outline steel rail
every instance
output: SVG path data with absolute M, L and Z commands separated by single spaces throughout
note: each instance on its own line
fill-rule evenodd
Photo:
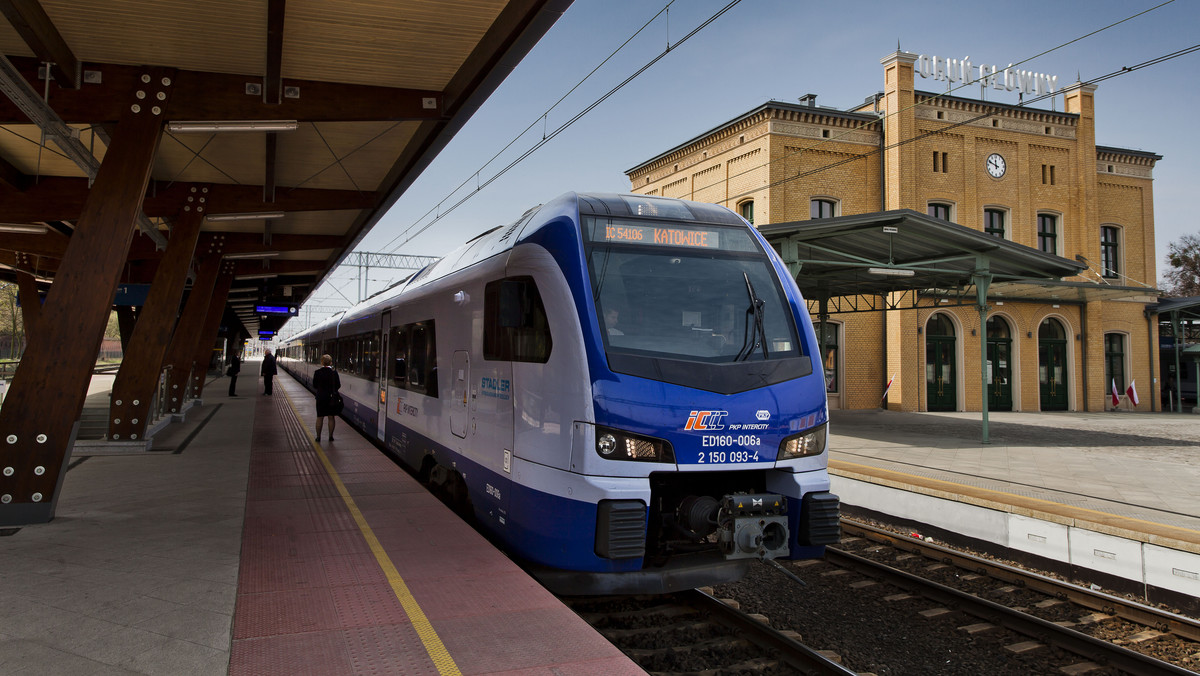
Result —
M 1064 600 L 1138 624 L 1193 641 L 1200 641 L 1200 621 L 1123 598 L 1070 583 L 938 545 L 926 542 L 851 520 L 842 519 L 842 527 L 845 532 L 879 542 L 889 544 L 896 548 L 970 570 L 1002 581 Z
M 691 590 L 676 595 L 685 603 L 705 613 L 715 621 L 735 629 L 747 640 L 763 648 L 776 652 L 785 663 L 805 673 L 846 676 L 858 673 L 826 657 L 815 650 L 787 636 L 766 624 L 700 590 Z
M 1156 676 L 1166 674 L 1181 676 L 1195 676 L 1195 672 L 1183 668 L 1007 607 L 868 559 L 827 546 L 825 558 L 834 564 L 915 592 L 925 597 L 1024 635 L 1032 637 L 1096 662 L 1138 676 Z

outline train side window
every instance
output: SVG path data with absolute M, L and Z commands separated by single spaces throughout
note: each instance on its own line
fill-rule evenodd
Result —
M 484 339 L 484 358 L 488 360 L 546 363 L 553 347 L 548 320 L 540 294 L 532 277 L 518 277 L 491 282 L 485 286 Z
M 362 371 L 361 375 L 370 382 L 377 382 L 377 376 L 379 345 L 378 336 L 374 333 L 367 333 L 362 336 L 363 348 L 361 366 Z
M 407 367 L 408 339 L 407 326 L 392 327 L 390 337 L 390 353 L 393 357 L 392 370 L 392 382 L 395 387 L 407 389 Z
M 408 373 L 408 389 L 432 397 L 438 397 L 436 346 L 434 322 L 431 320 L 426 322 L 419 322 L 410 326 Z

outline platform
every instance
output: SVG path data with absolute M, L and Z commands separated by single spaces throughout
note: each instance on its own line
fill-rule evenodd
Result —
M 158 436 L 150 452 L 74 458 L 52 523 L 23 527 L 0 541 L 0 673 L 148 674 L 637 674 L 644 673 L 342 421 L 332 441 L 313 442 L 313 398 L 286 375 L 279 376 L 273 397 L 262 396 L 258 378 L 241 377 L 238 397 L 228 398 L 224 379 L 206 386 L 204 403 Z M 247 363 L 242 373 L 256 373 L 258 364 Z
M 1200 479 L 1200 416 L 1189 414 L 1122 412 L 1076 413 L 991 412 L 989 445 L 981 443 L 980 413 L 910 413 L 875 411 L 831 411 L 830 465 L 833 487 L 847 509 L 860 508 L 928 525 L 1029 554 L 1191 596 L 1200 596 Z

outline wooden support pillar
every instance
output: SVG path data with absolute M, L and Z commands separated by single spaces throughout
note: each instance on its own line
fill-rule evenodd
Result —
M 166 410 L 172 413 L 181 412 L 193 359 L 197 337 L 207 316 L 221 264 L 221 252 L 205 253 L 199 259 L 198 272 L 178 323 L 173 334 L 164 367 L 171 366 L 171 372 L 168 376 L 167 393 L 168 400 Z
M 17 270 L 16 275 L 24 325 L 24 330 L 27 344 L 33 341 L 33 337 L 36 332 L 41 315 L 42 305 L 38 292 L 36 280 L 32 274 L 22 270 Z
M 143 440 L 152 413 L 151 407 L 167 349 L 175 324 L 191 260 L 196 248 L 203 219 L 203 211 L 189 208 L 176 219 L 167 247 L 154 278 L 140 316 L 125 352 L 125 356 L 113 384 L 110 403 L 109 438 L 115 440 Z
M 170 98 L 171 73 L 148 68 L 139 86 L 140 97 L 129 91 L 124 111 L 84 206 L 38 320 L 38 338 L 28 345 L 0 412 L 0 526 L 48 522 L 52 520 L 74 436 L 119 279 L 135 228 L 162 130 L 163 112 Z
M 127 355 L 129 353 L 130 341 L 135 328 L 138 314 L 136 306 L 128 305 L 120 305 L 116 307 L 121 344 L 123 353 Z
M 191 397 L 200 398 L 203 392 L 208 366 L 211 361 L 213 349 L 224 312 L 229 291 L 233 281 L 233 275 L 228 272 L 219 275 L 204 324 L 199 336 L 194 350 L 191 386 Z

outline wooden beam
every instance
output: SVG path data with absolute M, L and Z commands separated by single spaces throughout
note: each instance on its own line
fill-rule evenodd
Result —
M 232 274 L 222 273 L 218 278 L 211 296 L 211 301 L 202 328 L 198 333 L 193 354 L 191 371 L 192 375 L 190 397 L 201 398 L 218 331 L 222 319 L 233 278 Z
M 88 199 L 43 308 L 38 330 L 45 339 L 32 342 L 25 352 L 0 412 L 0 465 L 15 468 L 11 476 L 0 476 L 0 495 L 9 495 L 9 502 L 0 505 L 0 525 L 39 523 L 52 520 L 65 470 L 72 430 L 78 419 L 111 308 L 112 301 L 149 178 L 160 136 L 162 118 L 141 107 L 134 111 L 135 93 L 127 90 L 125 108 L 112 144 L 107 150 Z M 162 106 L 169 105 L 171 87 L 159 84 L 171 73 L 146 68 L 152 84 L 150 96 L 163 92 Z
M 282 60 L 284 29 L 284 23 L 286 11 L 286 0 L 268 0 L 266 71 L 264 75 L 263 100 L 267 105 L 276 105 L 280 103 L 282 96 Z
M 171 367 L 171 372 L 168 376 L 168 397 L 167 408 L 173 413 L 179 413 L 185 400 L 185 393 L 188 385 L 197 335 L 202 328 L 210 306 L 217 303 L 213 293 L 222 264 L 219 253 L 200 257 L 196 277 L 172 336 L 163 367 Z M 224 307 L 223 301 L 219 304 Z
M 394 121 L 439 120 L 443 118 L 442 95 L 440 91 L 336 83 L 286 78 L 281 82 L 285 91 L 296 91 L 297 97 L 284 96 L 278 105 L 266 105 L 260 95 L 246 95 L 246 84 L 259 82 L 259 75 L 236 75 L 195 71 L 178 71 L 172 83 L 174 90 L 169 120 L 219 121 L 224 120 L 296 120 L 302 122 L 345 121 Z M 62 90 L 51 97 L 50 104 L 66 123 L 98 124 L 118 120 L 124 107 L 123 93 L 139 86 L 143 68 L 112 64 L 97 64 L 88 62 L 88 71 L 99 70 L 102 84 L 84 86 L 78 90 Z M 28 117 L 6 99 L 0 99 L 0 124 L 28 123 Z M 38 63 L 37 59 L 8 57 L 38 91 L 36 76 Z
M 81 82 L 81 70 L 79 62 L 40 4 L 37 0 L 0 0 L 0 13 L 3 13 L 9 22 L 40 61 L 51 63 L 51 73 L 56 83 L 64 89 L 79 89 Z M 38 86 L 35 91 L 43 91 Z
M 148 217 L 170 218 L 183 211 L 189 199 L 207 198 L 208 214 L 286 211 L 313 211 L 371 209 L 378 204 L 378 194 L 370 191 L 338 190 L 311 188 L 290 188 L 277 189 L 274 203 L 263 202 L 263 186 L 218 184 L 207 185 L 207 193 L 199 193 L 205 188 L 193 184 L 178 183 L 157 185 L 144 199 L 143 210 Z M 78 218 L 91 192 L 86 178 L 46 177 L 23 192 L 5 196 L 0 202 L 0 221 L 20 223 L 71 220 Z
M 168 244 L 129 342 L 124 359 L 113 383 L 110 402 L 109 435 L 112 440 L 133 440 L 144 439 L 154 393 L 159 381 L 165 356 L 176 321 L 187 276 L 200 233 L 203 215 L 194 209 L 181 214 L 174 224 Z
M 37 282 L 33 275 L 23 270 L 15 271 L 24 324 L 24 330 L 27 344 L 32 343 L 38 330 L 42 307 L 42 302 L 38 292 Z
M 32 177 L 22 172 L 2 157 L 0 157 L 0 184 L 5 185 L 14 190 L 23 191 L 27 189 L 32 183 Z

